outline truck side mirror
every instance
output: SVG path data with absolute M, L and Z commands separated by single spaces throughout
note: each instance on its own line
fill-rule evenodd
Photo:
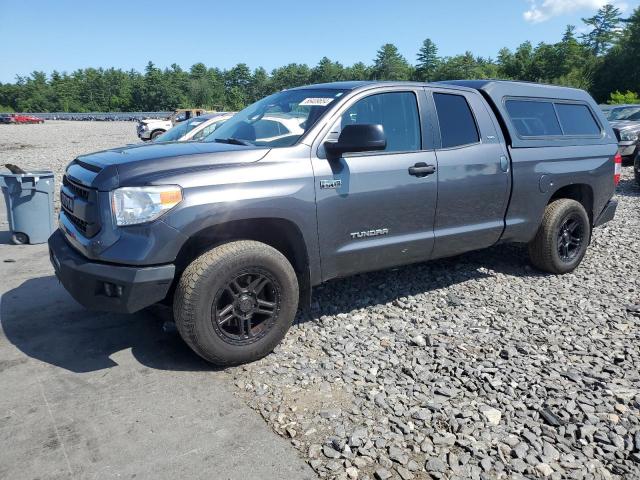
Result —
M 373 151 L 385 150 L 387 143 L 383 126 L 379 124 L 354 124 L 345 126 L 341 132 L 337 142 L 325 142 L 324 145 L 328 158 L 339 158 L 345 153 Z

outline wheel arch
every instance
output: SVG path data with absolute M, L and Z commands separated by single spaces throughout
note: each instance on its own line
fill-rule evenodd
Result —
M 594 215 L 594 195 L 592 187 L 588 184 L 580 183 L 575 184 L 571 184 L 563 186 L 557 189 L 549 199 L 548 204 L 549 204 L 555 200 L 562 198 L 572 199 L 580 203 L 585 209 L 589 218 L 590 223 L 593 227 Z
M 207 227 L 190 236 L 181 248 L 175 260 L 176 272 L 174 283 L 167 297 L 171 298 L 176 285 L 182 273 L 193 260 L 206 251 L 228 242 L 243 240 L 251 240 L 264 243 L 274 248 L 283 254 L 292 265 L 298 278 L 300 294 L 299 305 L 304 308 L 309 308 L 311 300 L 311 288 L 309 254 L 303 235 L 299 227 L 291 220 L 277 218 L 257 218 L 237 220 L 233 220 Z

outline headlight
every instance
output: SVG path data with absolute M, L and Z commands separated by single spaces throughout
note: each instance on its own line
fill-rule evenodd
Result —
M 164 185 L 162 186 L 132 187 L 125 187 L 117 189 L 111 192 L 111 198 L 112 212 L 118 226 L 134 225 L 153 221 L 182 201 L 182 190 L 180 186 L 174 185 Z
M 620 133 L 620 140 L 623 141 L 636 141 L 638 140 L 638 136 L 640 132 L 636 131 L 623 131 L 621 132 Z

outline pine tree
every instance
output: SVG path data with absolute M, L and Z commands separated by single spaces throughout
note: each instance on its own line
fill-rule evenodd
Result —
M 419 51 L 417 57 L 418 62 L 416 68 L 416 79 L 422 81 L 433 81 L 435 72 L 436 71 L 440 62 L 440 58 L 438 56 L 438 49 L 435 43 L 431 39 L 427 38 L 423 42 L 422 46 Z
M 408 62 L 399 52 L 396 46 L 392 44 L 384 44 L 377 53 L 373 68 L 373 75 L 375 80 L 410 80 L 412 69 Z
M 610 4 L 606 4 L 593 16 L 589 18 L 581 18 L 585 25 L 592 27 L 590 32 L 581 35 L 584 44 L 590 48 L 596 56 L 606 53 L 620 34 L 619 26 L 622 20 L 620 16 L 621 12 L 620 9 Z

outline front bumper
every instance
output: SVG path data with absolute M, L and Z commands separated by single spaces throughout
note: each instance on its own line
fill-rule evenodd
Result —
M 61 230 L 57 230 L 48 240 L 50 256 L 56 275 L 65 288 L 75 300 L 88 309 L 128 313 L 132 313 L 163 300 L 168 292 L 175 274 L 175 268 L 173 264 L 146 267 L 124 266 L 92 261 L 81 255 L 68 244 Z
M 600 214 L 594 222 L 594 227 L 597 227 L 612 220 L 614 218 L 618 203 L 616 199 L 611 199 L 605 206 Z
M 142 140 L 149 140 L 151 135 L 151 132 L 147 129 L 140 126 L 138 126 L 136 130 L 137 132 L 137 136 Z

